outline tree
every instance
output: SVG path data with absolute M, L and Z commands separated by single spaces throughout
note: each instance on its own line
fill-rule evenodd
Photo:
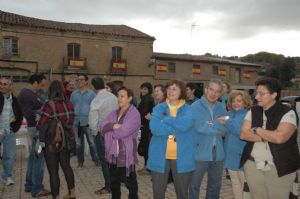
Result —
M 251 54 L 241 58 L 242 61 L 250 62 L 259 64 L 264 66 L 264 71 L 260 73 L 262 75 L 276 78 L 280 80 L 283 86 L 283 87 L 287 87 L 292 86 L 292 84 L 291 79 L 295 77 L 295 68 L 296 64 L 295 59 L 291 57 L 287 57 L 287 58 L 280 54 L 277 54 L 265 52 L 260 52 L 255 54 Z

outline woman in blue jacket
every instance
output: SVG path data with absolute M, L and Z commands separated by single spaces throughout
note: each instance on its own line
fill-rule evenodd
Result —
M 231 180 L 233 190 L 234 198 L 237 199 L 243 198 L 243 187 L 245 180 L 244 171 L 243 173 L 243 168 L 240 168 L 240 161 L 243 150 L 246 142 L 240 139 L 241 127 L 243 123 L 245 115 L 250 108 L 252 104 L 251 97 L 246 93 L 242 91 L 231 92 L 228 102 L 228 107 L 230 108 L 229 115 L 229 119 L 225 121 L 225 126 L 228 130 L 225 139 L 225 168 L 228 169 Z M 220 118 L 224 120 L 227 118 Z
M 167 85 L 167 97 L 166 102 L 161 103 L 155 107 L 152 113 L 150 123 L 150 128 L 153 135 L 149 147 L 149 156 L 147 164 L 147 168 L 151 170 L 152 183 L 153 187 L 153 198 L 158 199 L 165 198 L 165 192 L 167 185 L 169 171 L 172 171 L 177 198 L 185 199 L 188 198 L 188 189 L 192 174 L 195 167 L 195 163 L 192 142 L 193 113 L 191 107 L 185 103 L 185 86 L 183 82 L 178 80 L 171 80 Z

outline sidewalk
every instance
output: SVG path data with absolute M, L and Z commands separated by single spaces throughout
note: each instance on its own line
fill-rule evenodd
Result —
M 104 185 L 104 180 L 102 176 L 101 168 L 96 167 L 92 161 L 90 160 L 90 156 L 86 156 L 86 160 L 82 169 L 76 169 L 77 162 L 75 156 L 71 160 L 71 164 L 74 170 L 77 199 L 93 199 L 95 198 L 99 199 L 109 199 L 111 195 L 99 196 L 94 194 L 94 191 L 100 188 Z M 26 173 L 26 166 L 25 149 L 21 147 L 18 147 L 17 152 L 17 157 L 16 164 L 14 170 L 14 174 L 13 178 L 15 181 L 15 185 L 10 186 L 6 186 L 4 183 L 0 182 L 0 199 L 28 199 L 32 198 L 30 193 L 25 193 L 24 189 L 24 185 Z M 150 177 L 149 175 L 144 176 L 138 175 L 139 193 L 139 197 L 142 199 L 152 199 L 152 187 Z M 231 184 L 230 180 L 227 180 L 223 175 L 223 180 L 221 194 L 220 199 L 233 199 L 232 193 Z M 166 199 L 175 199 L 176 197 L 174 188 L 173 184 L 169 184 L 167 190 L 166 195 Z M 61 189 L 60 190 L 61 196 L 67 193 L 67 189 L 65 180 L 60 168 Z M 45 188 L 50 190 L 49 183 L 49 178 L 47 169 L 45 167 L 45 171 L 44 182 Z M 124 185 L 122 185 L 122 198 L 127 198 L 128 191 Z M 137 170 L 141 169 L 143 165 L 143 161 L 141 157 L 137 166 Z M 201 189 L 201 198 L 205 198 L 205 191 L 203 187 Z M 206 180 L 205 178 L 202 184 L 206 186 Z M 42 198 L 52 198 L 51 196 Z M 2 171 L 2 164 L 0 169 Z

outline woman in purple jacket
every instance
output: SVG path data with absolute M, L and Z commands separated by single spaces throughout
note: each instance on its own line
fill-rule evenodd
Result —
M 110 166 L 111 187 L 112 199 L 121 199 L 120 183 L 124 182 L 129 191 L 129 198 L 134 199 L 138 198 L 138 185 L 136 177 L 135 167 L 135 163 L 137 163 L 137 158 L 136 154 L 137 150 L 137 144 L 136 140 L 141 123 L 140 119 L 140 115 L 138 111 L 132 104 L 133 92 L 125 87 L 121 87 L 118 92 L 118 97 L 119 109 L 110 113 L 105 119 L 102 123 L 100 130 L 104 137 L 105 145 L 105 157 L 108 162 Z

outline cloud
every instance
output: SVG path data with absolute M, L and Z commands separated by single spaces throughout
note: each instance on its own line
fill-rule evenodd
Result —
M 156 43 L 158 43 L 162 38 L 169 41 L 173 37 L 172 43 L 176 39 L 175 34 L 178 34 L 177 39 L 184 37 L 179 43 L 185 43 L 189 38 L 206 37 L 214 37 L 217 43 L 222 41 L 231 42 L 253 39 L 265 35 L 276 33 L 280 34 L 284 32 L 300 32 L 300 25 L 299 21 L 300 15 L 300 0 L 294 0 L 209 0 L 145 0 L 65 0 L 0 0 L 1 9 L 5 11 L 38 18 L 59 21 L 93 24 L 122 24 L 129 25 L 157 38 Z M 160 41 L 166 43 L 166 41 Z

